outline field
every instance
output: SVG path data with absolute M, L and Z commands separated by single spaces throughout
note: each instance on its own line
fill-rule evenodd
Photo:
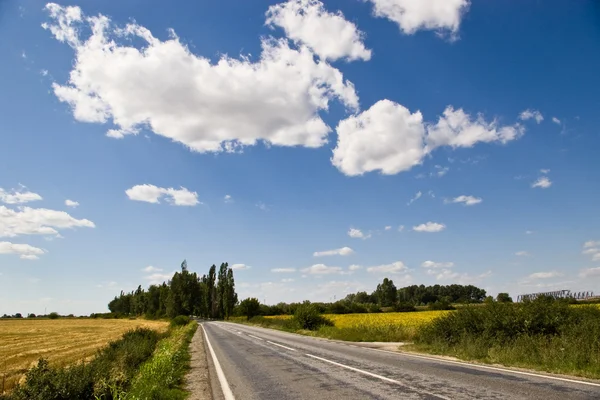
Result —
M 127 331 L 139 327 L 145 327 L 165 332 L 169 323 L 160 321 L 114 319 L 68 319 L 48 320 L 12 319 L 0 321 L 0 394 L 3 390 L 8 390 L 16 384 L 27 369 L 34 365 L 41 356 L 54 365 L 66 365 L 91 358 L 99 348 L 103 347 L 110 341 L 118 339 Z

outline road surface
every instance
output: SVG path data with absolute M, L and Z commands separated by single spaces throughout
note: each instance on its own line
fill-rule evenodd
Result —
M 340 343 L 267 329 L 223 322 L 206 322 L 202 324 L 207 337 L 208 357 L 212 372 L 213 392 L 216 398 L 227 400 L 253 400 L 324 399 L 328 400 L 381 399 L 530 399 L 553 400 L 580 399 L 600 399 L 600 384 L 569 379 L 551 378 L 541 375 L 509 371 L 495 368 L 376 350 L 356 346 L 350 343 Z

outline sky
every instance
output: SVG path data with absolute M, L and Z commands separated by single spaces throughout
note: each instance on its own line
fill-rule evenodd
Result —
M 331 301 L 360 290 L 372 291 L 387 276 L 399 287 L 411 284 L 475 284 L 493 295 L 504 291 L 513 295 L 562 289 L 600 292 L 600 231 L 599 226 L 600 150 L 600 5 L 597 1 L 369 0 L 328 0 L 177 2 L 138 0 L 47 3 L 35 0 L 0 0 L 0 38 L 0 81 L 0 314 L 56 312 L 82 314 L 107 311 L 107 304 L 117 293 L 166 281 L 186 258 L 190 269 L 204 275 L 212 264 L 227 262 L 234 267 L 239 298 L 251 296 L 269 304 L 302 300 Z

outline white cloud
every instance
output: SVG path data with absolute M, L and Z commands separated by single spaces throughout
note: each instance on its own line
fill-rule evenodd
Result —
M 250 269 L 253 267 L 243 264 L 233 264 L 231 267 L 232 270 L 245 270 Z
M 590 241 L 585 242 L 583 247 L 585 248 L 600 247 L 600 241 L 594 241 L 590 240 Z
M 276 273 L 291 273 L 296 272 L 296 269 L 294 268 L 275 268 L 271 269 L 271 272 Z
M 600 267 L 597 267 L 593 268 L 582 269 L 579 275 L 584 278 L 595 277 L 599 277 L 600 275 Z
M 270 209 L 270 207 L 264 203 L 262 202 L 258 202 L 256 205 L 256 207 L 260 209 L 262 211 L 269 211 Z
M 354 264 L 348 267 L 349 271 L 356 271 L 362 269 L 362 266 Z
M 327 256 L 338 255 L 343 256 L 347 256 L 353 254 L 354 252 L 351 248 L 347 247 L 342 247 L 342 248 L 324 251 L 314 252 L 313 255 L 314 257 Z
M 158 187 L 150 184 L 145 184 L 141 185 L 136 185 L 125 191 L 126 194 L 130 200 L 159 204 L 161 198 L 165 197 L 169 204 L 179 206 L 194 206 L 200 203 L 196 192 L 192 192 L 182 186 L 180 189 Z
M 475 284 L 490 276 L 492 274 L 490 270 L 486 272 L 478 275 L 472 275 L 465 273 L 460 273 L 453 271 L 449 269 L 445 269 L 439 270 L 429 269 L 427 272 L 428 275 L 435 276 L 436 280 L 441 281 L 453 281 L 453 283 L 462 284 L 464 285 L 469 284 Z
M 53 84 L 54 93 L 59 100 L 70 104 L 75 120 L 103 124 L 111 121 L 116 128 L 110 130 L 110 136 L 117 137 L 136 133 L 145 128 L 198 152 L 232 152 L 261 141 L 278 146 L 302 146 L 316 148 L 324 145 L 331 130 L 319 116 L 319 111 L 328 109 L 330 101 L 336 99 L 352 110 L 358 109 L 358 97 L 351 82 L 345 81 L 341 72 L 323 61 L 316 61 L 313 54 L 305 45 L 293 50 L 286 39 L 262 38 L 262 51 L 256 62 L 243 55 L 236 59 L 225 55 L 215 64 L 207 58 L 193 54 L 171 29 L 169 40 L 157 40 L 146 27 L 131 23 L 124 28 L 115 28 L 106 16 L 84 17 L 78 7 L 63 7 L 51 3 L 46 6 L 52 22 L 42 25 L 58 40 L 69 44 L 75 50 L 75 60 L 68 84 Z M 92 28 L 90 37 L 83 37 L 87 24 Z M 132 47 L 131 40 L 143 43 L 141 48 Z
M 224 202 L 227 203 L 233 203 L 234 201 L 232 197 L 232 196 L 227 194 L 227 195 L 224 196 Z
M 542 177 L 541 177 L 530 186 L 533 188 L 544 188 L 542 189 L 549 188 L 552 184 L 552 183 L 548 177 L 544 176 Z
M 373 4 L 374 8 L 373 12 L 376 17 L 383 17 L 395 22 L 404 34 L 413 34 L 419 30 L 435 30 L 441 33 L 448 32 L 452 38 L 456 38 L 460 25 L 462 17 L 467 10 L 470 3 L 469 0 L 368 0 Z
M 176 271 L 174 271 L 170 273 L 154 273 L 147 276 L 145 278 L 151 286 L 152 285 L 159 285 L 172 279 L 172 278 Z
M 516 256 L 527 257 L 525 256 L 530 256 L 530 253 L 526 251 L 519 251 L 515 253 Z
M 466 206 L 470 206 L 478 204 L 484 201 L 480 198 L 479 198 L 472 196 L 461 195 L 447 202 L 452 203 L 462 203 Z
M 394 274 L 407 271 L 408 269 L 401 260 L 390 264 L 386 264 L 377 266 L 372 266 L 367 268 L 367 272 L 383 273 L 387 273 Z
M 539 124 L 544 120 L 543 116 L 539 111 L 535 110 L 531 110 L 527 109 L 520 114 L 519 118 L 524 121 L 531 119 L 535 119 L 536 123 Z
M 454 262 L 439 262 L 429 261 L 429 260 L 422 263 L 421 267 L 426 268 L 450 268 L 454 266 Z
M 398 231 L 401 232 L 403 231 L 405 227 L 403 226 L 405 225 L 401 225 L 398 227 Z
M 91 221 L 86 219 L 75 219 L 66 212 L 40 208 L 36 209 L 28 207 L 20 207 L 18 211 L 10 209 L 4 206 L 0 206 L 0 237 L 14 237 L 20 235 L 49 235 L 58 236 L 58 229 L 70 229 L 78 227 L 84 227 L 95 228 L 95 224 Z
M 543 174 L 549 174 L 550 170 L 551 169 L 540 169 L 540 172 Z
M 0 202 L 7 204 L 21 204 L 34 201 L 38 201 L 43 199 L 40 195 L 29 191 L 20 191 L 27 189 L 22 185 L 19 190 L 13 189 L 9 192 L 0 187 Z
M 430 176 L 434 176 L 441 177 L 445 176 L 449 171 L 450 168 L 446 166 L 447 167 L 443 167 L 439 165 L 435 165 L 434 167 L 436 171 L 431 173 Z
M 43 249 L 37 248 L 27 244 L 17 244 L 9 242 L 0 242 L 0 254 L 19 254 L 21 259 L 32 260 L 36 260 L 40 257 L 37 256 L 43 255 L 46 251 Z
M 380 100 L 369 109 L 340 121 L 337 127 L 338 139 L 337 145 L 333 151 L 332 164 L 346 175 L 355 176 L 374 171 L 379 171 L 383 174 L 390 175 L 409 170 L 415 166 L 421 164 L 426 156 L 439 146 L 462 147 L 470 147 L 480 142 L 495 142 L 506 143 L 520 137 L 524 132 L 524 128 L 518 124 L 513 126 L 498 126 L 497 121 L 487 123 L 480 114 L 475 120 L 461 109 L 455 110 L 449 105 L 436 124 L 425 124 L 421 112 L 411 113 L 406 107 L 388 100 Z
M 528 276 L 529 279 L 546 279 L 558 277 L 565 275 L 561 273 L 556 271 L 551 271 L 549 272 L 541 272 L 533 273 Z
M 328 266 L 324 264 L 315 264 L 310 267 L 302 269 L 301 272 L 313 275 L 336 274 L 338 274 L 342 272 L 342 268 L 340 267 Z
M 352 238 L 354 238 L 367 239 L 371 237 L 371 235 L 370 233 L 366 234 L 361 231 L 360 229 L 350 228 L 348 232 L 346 233 Z
M 280 282 L 285 283 L 290 283 L 295 281 L 295 279 L 291 278 L 285 278 L 280 280 L 282 281 Z
M 422 197 L 422 192 L 420 191 L 418 192 L 417 192 L 413 198 L 411 198 L 407 204 L 407 206 L 409 206 L 414 202 L 420 198 Z
M 73 207 L 74 208 L 79 206 L 80 204 L 76 201 L 71 200 L 67 199 L 66 201 L 65 199 L 65 205 L 69 207 Z
M 552 122 L 556 124 L 561 125 L 561 120 L 555 117 L 552 117 Z
M 533 231 L 529 230 L 528 230 L 524 232 L 526 233 L 524 234 L 530 235 L 534 233 Z
M 156 272 L 160 272 L 164 270 L 162 268 L 158 268 L 153 266 L 148 266 L 142 269 L 142 271 L 149 273 Z
M 592 256 L 592 261 L 600 261 L 600 241 L 588 241 L 584 243 L 584 249 L 582 253 L 588 255 Z
M 428 222 L 417 226 L 413 226 L 413 230 L 419 232 L 439 232 L 445 229 L 447 225 L 438 223 L 430 222 Z
M 286 2 L 270 6 L 266 14 L 267 18 L 266 24 L 272 27 L 278 26 L 284 29 L 286 36 L 298 44 L 303 44 L 307 46 L 323 60 L 336 60 L 342 58 L 349 60 L 369 60 L 372 52 L 364 47 L 363 40 L 364 34 L 358 30 L 355 24 L 346 20 L 341 12 L 333 13 L 327 11 L 321 1 L 315 0 L 290 0 Z
M 45 77 L 46 76 L 49 74 L 49 71 L 45 69 L 41 69 L 43 70 L 40 70 L 40 74 Z
M 385 226 L 384 229 L 386 231 L 388 231 L 392 229 L 392 226 Z

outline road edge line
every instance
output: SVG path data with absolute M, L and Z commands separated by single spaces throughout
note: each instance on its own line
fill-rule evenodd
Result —
M 211 355 L 222 391 L 225 400 L 235 400 L 235 397 L 232 392 L 221 366 L 215 353 L 203 324 L 201 324 L 202 329 Z
M 297 352 L 298 350 L 293 348 L 282 345 L 268 340 L 266 340 L 266 342 L 271 344 L 288 350 Z

